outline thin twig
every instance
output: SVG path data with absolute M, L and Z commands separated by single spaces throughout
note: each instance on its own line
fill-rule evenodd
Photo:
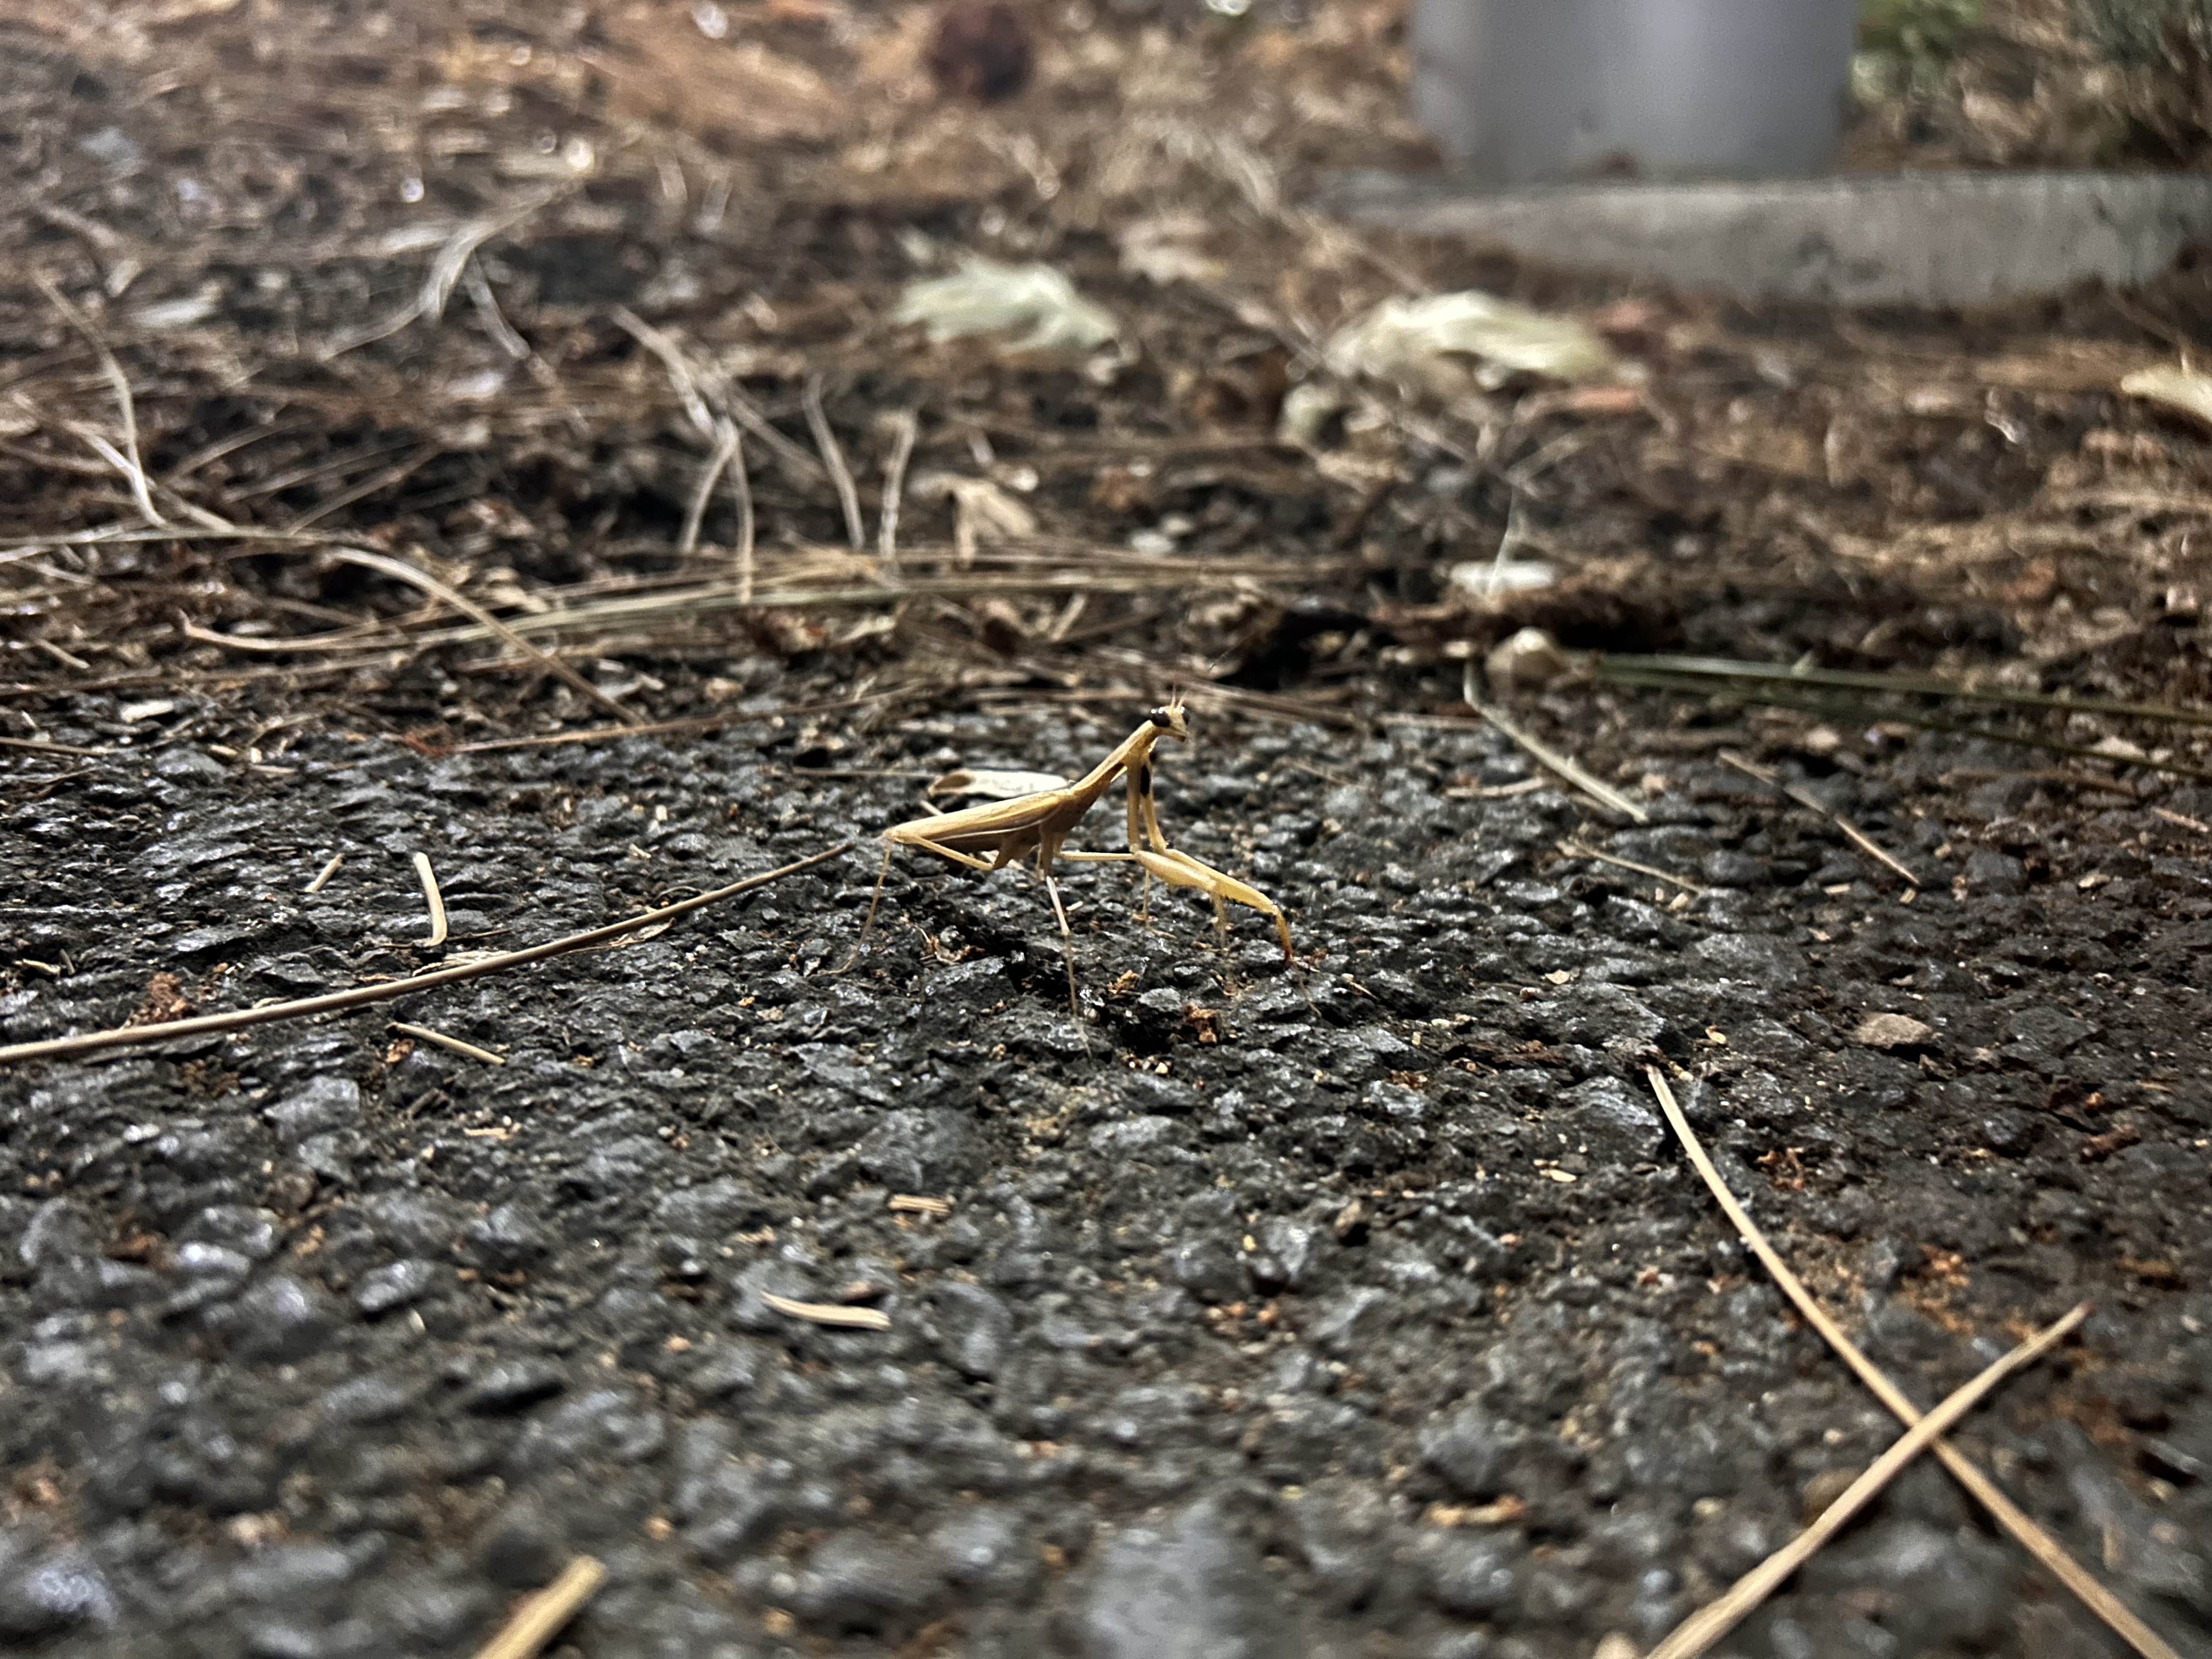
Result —
M 1808 789 L 1782 779 L 1778 774 L 1732 750 L 1723 750 L 1717 757 L 1723 764 L 1775 788 L 1795 803 L 1828 820 L 1834 827 L 1863 852 L 1890 869 L 1915 889 L 1923 884 L 1914 872 L 1871 840 L 1851 822 L 1825 805 Z
M 284 528 L 294 533 L 301 533 L 314 524 L 354 502 L 400 483 L 443 453 L 443 445 L 436 441 L 418 447 L 390 465 L 302 512 L 290 520 Z
M 135 494 L 141 481 L 175 500 L 186 516 L 203 528 L 221 532 L 234 528 L 228 521 L 198 506 L 173 489 L 157 481 L 143 478 L 137 462 L 119 450 L 106 437 L 85 422 L 67 419 L 62 424 L 94 450 L 106 465 L 131 481 Z
M 333 854 L 304 890 L 304 896 L 313 896 L 319 892 L 343 866 L 344 860 L 343 854 Z
M 635 718 L 620 702 L 586 679 L 562 660 L 529 641 L 482 606 L 415 565 L 380 554 L 348 547 L 330 548 L 330 556 L 386 574 L 422 589 L 455 609 L 625 721 Z
M 1658 880 L 1692 895 L 1701 894 L 1706 890 L 1702 885 L 1648 865 L 1628 860 L 1592 848 L 1571 838 L 1559 842 L 1557 850 L 1569 858 L 1589 860 L 1615 866 Z
M 1596 665 L 1600 677 L 1619 682 L 1684 690 L 1709 690 L 1706 682 L 1735 680 L 1786 684 L 1799 687 L 1855 690 L 1927 697 L 2003 707 L 2036 708 L 2072 714 L 2092 714 L 2212 726 L 2212 709 L 2165 703 L 2080 697 L 1957 684 L 1934 677 L 1869 671 L 1806 669 L 1787 665 L 1698 657 L 1617 655 L 1599 658 Z
M 917 411 L 905 410 L 894 416 L 895 432 L 893 451 L 887 463 L 878 526 L 878 551 L 884 568 L 887 572 L 896 568 L 896 533 L 906 473 L 918 438 L 919 421 Z
M 349 1009 L 526 965 L 614 939 L 644 927 L 664 923 L 829 861 L 848 852 L 855 843 L 848 840 L 807 857 L 716 890 L 618 921 L 538 945 L 400 979 L 288 1001 L 155 1024 L 119 1028 L 0 1048 L 0 1065 L 78 1054 L 221 1032 Z
M 531 355 L 531 348 L 504 316 L 480 259 L 471 257 L 466 265 L 464 281 L 471 301 L 487 332 L 512 361 L 525 362 Z
M 109 749 L 97 749 L 58 744 L 42 740 L 0 737 L 0 746 L 23 750 L 34 752 L 65 755 L 76 757 L 95 757 L 109 755 L 116 751 Z
M 1640 806 L 1595 777 L 1571 758 L 1548 747 L 1493 708 L 1479 701 L 1474 694 L 1474 666 L 1471 660 L 1467 665 L 1463 681 L 1463 698 L 1471 708 L 1530 757 L 1607 809 L 1625 815 L 1638 824 L 1649 823 L 1649 814 Z
M 1920 1423 L 1922 1415 L 1898 1387 L 1842 1331 L 1778 1255 L 1724 1182 L 1683 1114 L 1662 1072 L 1649 1066 L 1646 1077 L 1665 1116 L 1694 1166 L 1729 1219 L 1804 1317 L 1890 1412 L 1910 1427 Z M 2145 1659 L 2179 1659 L 2172 1649 L 2083 1568 L 2035 1522 L 2018 1508 L 1980 1469 L 1948 1442 L 1938 1442 L 1933 1450 L 1946 1469 L 2050 1572 Z
M 702 376 L 671 336 L 643 320 L 626 307 L 617 306 L 609 313 L 614 320 L 662 362 L 689 419 L 702 437 L 712 437 L 712 416 L 708 406 L 709 378 Z M 789 467 L 800 482 L 811 484 L 825 476 L 820 461 L 777 429 L 741 391 L 718 375 L 712 377 L 711 391 L 741 427 L 758 436 L 777 459 Z
M 149 526 L 159 530 L 167 524 L 153 504 L 149 481 L 140 453 L 134 400 L 127 379 L 112 349 L 85 313 L 65 296 L 57 283 L 43 271 L 33 273 L 35 283 L 63 317 L 83 336 L 92 347 L 118 402 L 122 428 L 121 461 L 136 502 Z
M 2087 1317 L 2092 1306 L 2085 1302 L 2008 1352 L 1948 1397 L 1897 1441 L 1802 1532 L 1748 1572 L 1721 1596 L 1685 1620 L 1646 1659 L 1698 1659 L 1828 1541 L 1908 1463 L 1967 1413 L 1998 1382 L 2054 1346 Z
M 391 1023 L 389 1029 L 496 1066 L 508 1063 L 504 1056 L 430 1028 L 418 1024 L 396 1021 Z
M 1499 591 L 1504 569 L 1512 553 L 1525 539 L 1522 494 L 1519 482 L 1510 479 L 1510 492 L 1508 519 L 1486 578 L 1486 592 L 1494 594 Z
M 820 371 L 811 371 L 805 380 L 802 399 L 804 411 L 822 459 L 834 484 L 846 524 L 849 545 L 856 552 L 866 545 L 866 534 L 855 483 L 838 441 L 827 419 L 823 403 L 823 381 Z
M 416 295 L 392 316 L 327 342 L 319 355 L 324 362 L 403 331 L 420 319 L 437 322 L 465 270 L 482 246 L 520 224 L 576 186 L 570 182 L 536 194 L 502 214 L 463 222 L 444 238 Z
M 447 937 L 447 921 L 442 897 L 431 861 L 425 853 L 417 850 L 413 855 L 413 861 L 425 898 L 429 917 L 429 933 L 422 942 L 422 948 L 436 948 L 444 945 Z
M 714 447 L 689 504 L 678 540 L 678 552 L 685 557 L 696 551 L 705 513 L 723 471 L 736 451 L 738 437 L 735 423 L 726 416 L 716 418 L 714 429 Z
M 588 1555 L 577 1555 L 550 1585 L 522 1599 L 501 1630 L 477 1652 L 476 1659 L 534 1659 L 544 1646 L 574 1617 L 598 1590 L 607 1575 L 601 1562 Z
M 738 514 L 738 526 L 736 562 L 738 600 L 740 605 L 750 605 L 754 593 L 756 576 L 756 525 L 754 503 L 742 434 L 733 447 L 729 475 Z
M 617 323 L 659 360 L 688 420 L 702 437 L 712 440 L 714 434 L 714 419 L 700 386 L 699 377 L 686 354 L 670 335 L 645 321 L 625 306 L 616 306 L 610 313 Z

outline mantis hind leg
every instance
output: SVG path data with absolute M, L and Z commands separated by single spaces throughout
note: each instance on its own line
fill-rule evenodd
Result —
M 1127 842 L 1132 859 L 1137 858 L 1152 800 L 1152 776 L 1148 758 L 1130 768 L 1127 774 Z M 1152 872 L 1139 860 L 1145 870 L 1138 912 L 1139 923 L 1150 929 L 1149 905 Z M 1164 847 L 1155 822 L 1150 828 L 1153 841 Z
M 893 847 L 890 842 L 886 842 L 883 858 L 861 931 L 851 954 L 843 964 L 832 971 L 830 976 L 839 976 L 849 971 L 857 963 L 872 929 L 890 866 Z
M 1040 850 L 1040 872 L 1044 880 L 1061 936 L 1071 1012 L 1079 1036 L 1087 1052 L 1090 1045 L 1083 1029 L 1083 1020 L 1073 952 L 1072 931 L 1056 879 L 1051 872 L 1049 860 Z

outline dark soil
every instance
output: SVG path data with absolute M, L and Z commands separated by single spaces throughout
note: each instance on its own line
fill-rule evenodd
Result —
M 1971 319 L 1753 313 L 1419 245 L 1367 247 L 1285 205 L 1312 167 L 1403 159 L 1396 12 L 1351 1 L 1235 23 L 1082 18 L 1040 33 L 1034 87 L 985 112 L 931 93 L 921 14 L 788 0 L 756 9 L 263 6 L 9 24 L 0 344 L 0 1043 L 307 995 L 562 936 L 860 837 L 852 856 L 623 945 L 319 1021 L 0 1069 L 0 1645 L 70 1659 L 466 1655 L 577 1552 L 611 1576 L 552 1651 L 587 1659 L 960 1655 L 976 1659 L 1628 1659 L 1789 1537 L 1899 1430 L 1781 1299 L 1682 1160 L 1643 1081 L 1663 1066 L 1726 1176 L 1821 1297 L 1923 1406 L 2085 1297 L 2081 1337 L 2008 1382 L 1955 1439 L 2191 1659 L 2212 1654 L 2212 863 L 2203 744 L 2086 714 L 2026 730 L 2063 756 L 1897 723 L 1897 700 L 1759 713 L 1568 680 L 1515 705 L 1517 718 L 1643 805 L 1645 825 L 1583 804 L 1460 703 L 1462 665 L 1522 625 L 1591 651 L 1693 650 L 2202 704 L 2212 448 L 2202 430 L 2113 392 L 2119 375 L 2212 339 L 2212 279 Z M 883 830 L 951 767 L 1085 768 L 1176 683 L 1190 692 L 1193 743 L 1158 755 L 1168 834 L 1282 902 L 1303 956 L 1287 965 L 1263 921 L 1156 891 L 1148 929 L 1126 868 L 1064 866 L 1086 1016 L 1078 1029 L 1042 884 L 903 856 L 852 970 Z M 1745 1659 L 2120 1651 L 1931 1465 L 1916 1468 L 1719 1650 Z M 1377 392 L 1309 450 L 1273 435 L 1302 350 L 1405 279 L 1491 287 L 1593 319 L 1642 377 L 1626 401 L 1518 384 L 1442 410 Z M 882 320 L 904 281 L 971 248 L 1057 262 L 1131 325 L 1127 361 L 1054 365 L 928 346 Z M 695 552 L 676 546 L 708 447 L 622 306 L 715 368 L 786 441 L 748 438 L 765 605 L 730 604 L 736 508 L 715 495 Z M 852 550 L 802 410 L 816 369 L 872 538 L 897 413 L 920 430 L 896 568 Z M 650 733 L 334 547 L 401 556 L 553 649 Z M 433 319 L 360 337 L 414 300 L 441 240 L 552 182 Z M 929 471 L 995 483 L 1037 522 L 970 563 Z M 86 437 L 121 432 L 94 331 L 123 364 L 163 531 Z M 1454 581 L 1512 526 L 1559 580 L 1502 601 Z M 1726 758 L 1741 753 L 1806 790 L 1913 871 L 1917 887 Z M 1181 216 L 1192 276 L 1158 281 L 1124 267 L 1130 227 Z M 765 1298 L 877 1309 L 885 1331 L 814 1325 Z M 431 949 L 415 854 L 435 867 L 452 938 Z M 738 93 L 675 74 L 712 40 Z M 660 595 L 663 610 L 585 625 L 584 606 Z M 1110 798 L 1080 844 L 1116 843 Z

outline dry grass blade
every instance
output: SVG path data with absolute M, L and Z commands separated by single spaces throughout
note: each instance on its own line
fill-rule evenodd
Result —
M 471 300 L 487 333 L 511 360 L 520 362 L 530 357 L 532 349 L 505 317 L 479 259 L 471 258 L 468 263 L 464 278 Z
M 1693 657 L 1620 655 L 1601 658 L 1596 665 L 1600 677 L 1621 683 L 1686 690 L 1710 690 L 1713 682 L 1784 683 L 1794 687 L 1863 691 L 1936 698 L 1978 704 L 2134 718 L 2187 725 L 2212 726 L 2212 711 L 2164 703 L 2075 697 L 1960 684 L 1925 675 L 1810 668 L 1745 660 Z
M 475 1659 L 533 1659 L 596 1593 L 606 1577 L 605 1568 L 594 1557 L 577 1555 L 550 1585 L 528 1595 L 517 1606 L 506 1625 L 477 1651 Z
M 39 753 L 46 753 L 80 757 L 95 757 L 111 754 L 114 750 L 58 744 L 35 739 L 0 737 L 0 746 Z
M 871 1330 L 889 1330 L 892 1325 L 889 1316 L 878 1310 L 832 1304 L 809 1303 L 763 1291 L 762 1301 L 776 1312 L 824 1327 Z
M 668 334 L 641 319 L 626 306 L 616 306 L 610 313 L 615 321 L 660 361 L 689 421 L 703 438 L 714 436 L 714 421 L 700 385 L 699 379 L 688 357 Z
M 1595 861 L 1650 878 L 1692 895 L 1701 894 L 1706 890 L 1701 884 L 1652 866 L 1599 850 L 1573 839 L 1566 839 L 1558 843 L 1558 850 L 1565 857 Z
M 823 380 L 818 370 L 807 374 L 803 396 L 803 406 L 809 427 L 835 488 L 846 525 L 849 547 L 857 552 L 866 546 L 866 534 L 855 482 L 823 406 Z
M 1539 763 L 1607 810 L 1624 815 L 1639 825 L 1648 823 L 1650 816 L 1643 808 L 1598 779 L 1570 757 L 1548 747 L 1496 709 L 1478 701 L 1473 694 L 1473 664 L 1468 665 L 1464 691 L 1468 705 L 1501 733 Z
M 1805 1318 L 1889 1411 L 1910 1427 L 1921 1422 L 1921 1414 L 1899 1388 L 1864 1355 L 1820 1305 L 1774 1249 L 1724 1182 L 1683 1114 L 1662 1072 L 1650 1066 L 1646 1077 L 1668 1123 L 1723 1212 Z M 2144 1659 L 2179 1659 L 2172 1649 L 2090 1574 L 1956 1448 L 1939 1441 L 1933 1450 L 1945 1468 L 2036 1559 Z
M 304 896 L 312 896 L 321 890 L 343 866 L 344 860 L 343 854 L 332 854 L 304 890 Z
M 678 553 L 687 557 L 696 551 L 704 516 L 714 489 L 725 469 L 737 452 L 739 441 L 735 423 L 726 417 L 718 417 L 714 427 L 714 444 L 687 508 L 678 545 Z
M 34 283 L 56 309 L 89 343 L 117 398 L 123 439 L 120 454 L 115 457 L 128 479 L 136 504 L 151 528 L 162 529 L 167 522 L 155 507 L 139 448 L 135 402 L 125 374 L 103 337 L 84 314 L 44 271 L 33 273 Z
M 421 589 L 457 610 L 517 651 L 538 663 L 592 700 L 598 702 L 627 722 L 634 718 L 629 709 L 617 700 L 588 681 L 557 657 L 526 640 L 485 609 L 418 568 L 387 556 L 346 547 L 330 549 L 331 556 L 395 577 Z
M 392 1022 L 388 1029 L 491 1065 L 503 1066 L 507 1063 L 504 1056 L 426 1026 L 404 1022 Z
M 885 469 L 885 478 L 878 522 L 878 554 L 886 572 L 895 571 L 896 565 L 896 532 L 907 471 L 918 439 L 920 418 L 915 410 L 906 410 L 896 416 L 894 447 Z
M 495 627 L 462 624 L 415 635 L 415 643 L 424 647 L 477 642 L 486 638 L 585 633 L 661 624 L 749 609 L 804 609 L 896 605 L 917 599 L 1087 595 L 1152 593 L 1193 586 L 1189 574 L 1179 568 L 1152 571 L 1134 568 L 1116 574 L 1069 567 L 1027 574 L 1016 572 L 958 577 L 830 582 L 770 587 L 747 594 L 722 581 L 597 599 L 514 617 Z M 1261 694 L 1247 694 L 1240 700 L 1252 705 Z
M 2083 1303 L 1996 1361 L 1946 1399 L 1896 1442 L 1800 1534 L 1747 1573 L 1720 1597 L 1683 1621 L 1646 1659 L 1698 1659 L 1811 1558 L 1911 1461 L 1970 1411 L 1998 1382 L 2054 1346 L 2087 1317 L 2091 1306 Z
M 626 307 L 617 306 L 609 313 L 614 320 L 662 362 L 689 419 L 702 436 L 711 437 L 713 430 L 708 393 L 724 404 L 739 426 L 755 434 L 802 483 L 818 482 L 824 475 L 821 463 L 769 423 L 763 414 L 733 386 L 701 375 L 671 336 L 641 319 Z
M 538 945 L 405 978 L 301 999 L 149 1025 L 132 1026 L 0 1047 L 0 1065 L 64 1057 L 231 1030 L 353 1008 L 485 975 L 611 941 L 647 927 L 664 925 L 682 916 L 842 856 L 855 844 L 848 840 L 805 858 L 728 885 L 611 924 Z
M 1866 836 L 1857 826 L 1825 805 L 1803 787 L 1784 781 L 1778 775 L 1732 750 L 1722 750 L 1717 757 L 1723 763 L 1780 792 L 1793 802 L 1828 820 L 1856 848 L 1899 876 L 1914 889 L 1923 884 L 1912 871 Z
M 569 191 L 571 185 L 538 193 L 504 213 L 463 222 L 444 238 L 416 295 L 392 316 L 331 340 L 319 354 L 326 362 L 406 329 L 419 319 L 439 320 L 465 270 L 484 244 L 515 228 Z
M 738 516 L 738 530 L 736 556 L 737 599 L 743 607 L 752 604 L 756 580 L 756 545 L 757 535 L 754 501 L 741 434 L 733 448 L 729 473 Z
M 291 519 L 283 528 L 289 533 L 299 534 L 339 510 L 399 483 L 445 452 L 441 442 L 433 441 L 416 448 L 390 465 L 351 485 Z M 209 528 L 229 528 L 218 524 Z
M 417 851 L 413 855 L 413 861 L 424 896 L 429 919 L 429 933 L 421 943 L 423 948 L 436 948 L 445 944 L 448 935 L 447 920 L 442 896 L 431 861 L 426 854 Z

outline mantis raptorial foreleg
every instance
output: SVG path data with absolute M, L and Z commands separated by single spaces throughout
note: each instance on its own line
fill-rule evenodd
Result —
M 1214 901 L 1218 928 L 1226 933 L 1225 901 L 1250 908 L 1269 917 L 1275 925 L 1286 962 L 1296 958 L 1286 918 L 1278 906 L 1258 890 L 1168 845 L 1159 826 L 1149 763 L 1140 763 L 1128 769 L 1130 854 L 1150 876 L 1158 876 L 1164 882 L 1206 892 Z

